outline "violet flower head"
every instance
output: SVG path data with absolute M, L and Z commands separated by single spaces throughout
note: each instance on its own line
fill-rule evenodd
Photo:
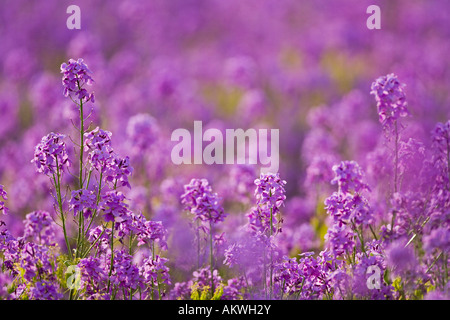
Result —
M 401 117 L 405 117 L 409 115 L 409 112 L 407 108 L 406 96 L 404 90 L 405 84 L 400 83 L 396 75 L 392 73 L 385 76 L 381 76 L 372 83 L 370 94 L 373 94 L 377 103 L 379 118 L 379 120 L 384 127 L 388 126 Z
M 438 180 L 440 180 L 443 186 L 447 186 L 450 191 L 450 169 L 449 165 L 450 145 L 450 120 L 445 123 L 437 123 L 432 133 L 433 165 L 440 173 Z
M 279 173 L 274 174 L 272 173 L 268 173 L 266 174 L 261 174 L 260 178 L 255 180 L 254 182 L 256 186 L 255 193 L 256 198 L 259 205 L 265 206 L 269 209 L 273 209 L 273 214 L 277 212 L 282 205 L 284 205 L 284 200 L 286 199 L 284 185 L 285 187 L 286 181 L 280 179 Z
M 114 259 L 113 268 L 111 276 L 111 283 L 121 289 L 125 289 L 127 295 L 131 289 L 135 290 L 139 287 L 143 287 L 143 279 L 139 271 L 139 269 L 133 262 L 133 257 L 124 250 L 114 250 Z M 112 259 L 111 258 L 110 254 L 109 255 L 108 260 Z M 129 298 L 123 297 L 129 300 Z M 108 264 L 108 268 L 110 267 Z
M 8 199 L 7 197 L 7 193 L 4 189 L 4 186 L 2 185 L 0 185 L 0 212 L 1 212 L 5 215 L 7 215 L 9 210 L 5 205 L 5 203 L 4 201 Z
M 329 228 L 325 236 L 325 240 L 334 256 L 337 257 L 349 252 L 351 252 L 356 244 L 354 240 L 356 234 L 352 231 L 345 225 L 334 224 L 333 226 Z
M 75 218 L 79 212 L 82 212 L 85 218 L 92 217 L 93 211 L 97 209 L 97 198 L 95 194 L 91 190 L 81 189 L 72 191 L 71 196 L 69 203 L 69 208 L 73 211 Z
M 64 167 L 69 167 L 70 163 L 66 148 L 66 145 L 64 141 L 65 135 L 61 134 L 57 134 L 52 132 L 42 138 L 40 143 L 35 147 L 34 157 L 31 162 L 35 164 L 37 168 L 37 172 L 43 173 L 47 175 L 51 175 L 56 174 L 58 170 L 60 174 L 64 171 Z
M 45 211 L 35 211 L 26 215 L 26 219 L 24 221 L 24 238 L 30 237 L 38 243 L 40 243 L 49 246 L 54 245 L 56 236 L 57 225 L 53 221 L 49 213 Z
M 43 281 L 36 282 L 32 288 L 30 289 L 29 298 L 31 300 L 59 300 L 64 296 L 58 290 L 58 286 L 54 283 L 50 281 L 43 280 Z
M 158 137 L 159 131 L 158 125 L 155 118 L 148 114 L 141 113 L 133 116 L 129 119 L 126 129 L 127 135 L 133 146 L 137 147 L 138 150 L 144 150 L 149 148 L 153 144 L 157 141 Z
M 113 153 L 113 149 L 111 145 L 111 139 L 112 133 L 108 131 L 100 129 L 99 126 L 93 130 L 84 134 L 86 151 L 88 152 L 88 160 L 92 166 L 101 172 L 105 169 L 108 161 L 111 157 Z
M 338 223 L 339 225 L 353 223 L 358 226 L 362 224 L 367 225 L 373 222 L 373 215 L 368 200 L 360 194 L 353 195 L 349 193 L 341 193 L 335 192 L 325 200 L 325 208 L 332 217 L 335 223 Z
M 94 94 L 87 91 L 84 87 L 84 85 L 90 85 L 94 82 L 90 74 L 92 74 L 87 65 L 83 61 L 81 58 L 75 61 L 74 59 L 69 59 L 68 63 L 61 64 L 61 73 L 63 73 L 62 83 L 64 88 L 64 96 L 69 97 L 70 95 L 73 99 L 77 99 L 84 103 L 88 101 L 94 102 Z
M 128 208 L 128 204 L 124 202 L 126 198 L 121 192 L 115 191 L 111 191 L 103 195 L 99 206 L 104 213 L 104 218 L 106 222 L 112 221 L 120 223 L 124 223 L 126 221 L 131 221 L 131 212 Z
M 113 184 L 117 184 L 117 186 L 125 186 L 131 189 L 131 186 L 128 181 L 128 176 L 132 175 L 133 169 L 131 166 L 129 157 L 122 158 L 115 154 L 113 154 L 106 162 L 105 170 L 104 174 L 106 181 L 112 182 Z
M 252 232 L 270 233 L 270 218 L 271 216 L 269 208 L 262 206 L 256 206 L 251 208 L 250 212 L 247 214 L 248 222 L 248 229 Z M 278 221 L 276 216 L 272 215 L 272 234 L 277 232 L 277 227 Z
M 199 220 L 203 222 L 217 223 L 218 222 L 223 221 L 226 216 L 222 207 L 219 203 L 220 199 L 216 193 L 213 193 L 211 187 L 206 179 L 192 179 L 190 183 L 184 186 L 184 194 L 181 195 L 181 203 L 184 205 L 185 209 L 190 211 L 194 216 L 194 220 Z
M 339 165 L 335 165 L 331 168 L 334 172 L 335 176 L 331 183 L 338 185 L 340 192 L 346 193 L 353 191 L 358 193 L 364 190 L 369 190 L 368 185 L 363 182 L 364 175 L 362 170 L 358 163 L 354 161 L 342 161 Z
M 140 267 L 140 271 L 143 277 L 148 284 L 156 284 L 158 280 L 158 276 L 162 277 L 160 283 L 164 283 L 170 286 L 171 282 L 169 272 L 170 269 L 166 265 L 169 259 L 158 256 L 160 255 L 156 255 L 153 259 L 150 257 L 144 260 L 142 266 Z

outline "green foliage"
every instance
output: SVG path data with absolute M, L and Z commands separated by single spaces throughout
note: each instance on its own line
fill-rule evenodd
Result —
M 198 283 L 194 283 L 191 287 L 191 299 L 194 300 L 209 300 L 210 288 L 209 286 L 205 286 L 201 288 L 201 292 Z M 224 285 L 220 284 L 216 289 L 213 296 L 210 300 L 220 300 L 223 294 L 223 289 Z

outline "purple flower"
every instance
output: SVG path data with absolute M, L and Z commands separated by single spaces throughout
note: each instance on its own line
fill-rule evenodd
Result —
M 92 166 L 101 172 L 105 170 L 107 164 L 111 157 L 113 153 L 113 149 L 111 145 L 111 139 L 112 133 L 108 131 L 100 129 L 99 126 L 93 130 L 84 134 L 86 151 L 88 152 L 88 160 Z
M 334 156 L 328 155 L 321 155 L 319 156 L 315 156 L 311 161 L 309 165 L 306 170 L 306 175 L 304 184 L 306 188 L 314 188 L 318 184 L 329 184 L 333 178 L 333 174 L 332 167 L 336 160 Z
M 168 259 L 155 255 L 154 259 L 150 257 L 144 260 L 142 265 L 139 269 L 142 277 L 148 288 L 146 295 L 159 297 L 160 290 L 159 286 L 164 283 L 169 286 L 171 283 L 169 272 L 170 268 L 166 266 Z
M 333 226 L 329 228 L 325 236 L 325 240 L 332 253 L 337 257 L 343 255 L 352 251 L 356 243 L 354 239 L 357 235 L 352 231 L 345 225 L 334 224 Z
M 52 276 L 56 270 L 54 266 L 55 262 L 50 253 L 48 247 L 29 242 L 24 244 L 18 255 L 18 265 L 23 271 L 24 269 L 23 278 L 28 281 L 32 281 L 36 277 L 40 279 L 47 275 Z
M 95 241 L 95 249 L 100 253 L 106 253 L 110 247 L 111 231 L 111 229 L 106 229 L 105 232 L 103 226 L 97 226 L 89 231 L 88 239 L 90 243 L 94 243 Z
M 194 216 L 194 220 L 199 220 L 203 222 L 217 223 L 218 222 L 223 221 L 226 216 L 222 207 L 219 203 L 220 199 L 216 193 L 213 193 L 211 187 L 206 179 L 192 179 L 190 183 L 184 186 L 184 193 L 181 197 L 181 203 L 184 205 L 185 209 L 190 211 Z
M 345 224 L 355 224 L 355 226 L 363 225 L 367 225 L 373 222 L 372 211 L 366 198 L 358 194 L 354 195 L 347 193 L 339 193 L 335 192 L 325 200 L 325 208 L 332 217 L 334 222 L 340 225 Z
M 113 288 L 115 286 L 121 290 L 125 289 L 126 294 L 128 294 L 130 289 L 136 290 L 139 287 L 143 287 L 143 279 L 139 271 L 139 269 L 133 262 L 133 257 L 123 250 L 114 250 L 114 257 L 113 268 L 111 276 L 111 284 Z M 108 272 L 110 267 L 108 263 Z M 110 253 L 109 255 L 108 260 L 110 260 Z M 123 297 L 129 300 L 129 298 Z
M 201 268 L 193 272 L 193 276 L 192 280 L 195 285 L 197 285 L 199 292 L 202 292 L 204 287 L 210 287 L 211 285 L 211 271 L 209 267 L 205 267 L 207 268 Z M 222 281 L 222 279 L 219 274 L 217 269 L 213 270 L 213 280 L 215 288 L 218 288 Z
M 229 279 L 227 282 L 227 284 L 223 289 L 223 293 L 221 297 L 221 300 L 240 300 L 245 299 L 245 294 L 243 293 L 246 288 L 247 288 L 247 284 L 245 280 L 245 277 L 241 276 L 241 277 Z
M 255 193 L 256 198 L 259 205 L 266 206 L 269 210 L 272 209 L 272 215 L 278 212 L 280 207 L 284 205 L 285 195 L 285 191 L 284 187 L 286 183 L 286 181 L 280 179 L 279 173 L 274 174 L 270 173 L 265 174 L 261 174 L 260 178 L 255 180 L 254 182 L 256 186 Z
M 53 221 L 49 213 L 45 211 L 35 211 L 26 215 L 26 219 L 24 221 L 24 238 L 30 237 L 37 242 L 44 245 L 51 246 L 55 244 L 57 225 Z
M 63 140 L 66 136 L 62 134 L 56 134 L 52 132 L 42 138 L 40 143 L 36 146 L 34 154 L 34 159 L 30 162 L 34 162 L 37 168 L 37 172 L 43 173 L 47 175 L 52 174 L 50 175 L 56 174 L 58 170 L 60 174 L 64 171 L 64 167 L 69 167 L 70 163 L 66 149 L 66 145 Z
M 129 119 L 127 124 L 126 131 L 128 138 L 130 142 L 133 146 L 137 147 L 137 150 L 143 150 L 147 149 L 152 145 L 153 145 L 158 138 L 159 133 L 159 129 L 155 118 L 147 114 L 140 113 L 133 116 Z
M 131 187 L 128 181 L 128 177 L 132 174 L 134 168 L 131 167 L 129 157 L 122 158 L 114 154 L 107 160 L 104 174 L 106 181 L 112 182 L 115 186 L 125 186 L 131 189 Z
M 377 103 L 379 119 L 383 126 L 383 127 L 388 126 L 400 117 L 405 117 L 409 115 L 409 112 L 407 108 L 406 96 L 404 92 L 405 84 L 400 83 L 397 78 L 397 76 L 392 73 L 385 76 L 379 77 L 376 81 L 372 83 L 370 94 L 373 94 Z
M 77 265 L 80 269 L 81 280 L 80 283 L 80 292 L 82 297 L 86 299 L 91 299 L 96 297 L 100 297 L 106 294 L 108 275 L 104 261 L 104 260 L 97 257 L 86 257 L 88 258 L 81 259 Z
M 6 191 L 4 190 L 4 186 L 0 184 L 0 211 L 5 215 L 7 215 L 9 210 L 5 205 L 5 202 L 1 200 L 1 199 L 6 200 L 8 199 Z
M 58 287 L 55 283 L 48 281 L 43 280 L 43 281 L 36 282 L 33 287 L 31 287 L 29 295 L 30 300 L 58 300 L 62 298 L 64 296 L 58 291 Z
M 12 283 L 13 279 L 9 276 L 7 274 L 3 273 L 0 272 L 0 300 L 7 299 L 9 294 L 8 291 L 8 286 Z
M 248 229 L 253 232 L 270 233 L 270 213 L 269 209 L 265 207 L 256 206 L 252 207 L 250 213 L 247 214 L 248 222 Z M 272 233 L 281 232 L 281 228 L 277 228 L 278 221 L 275 215 L 272 215 Z
M 377 252 L 368 252 L 367 256 L 362 253 L 357 253 L 358 264 L 354 268 L 352 276 L 352 291 L 356 298 L 362 299 L 383 300 L 393 298 L 393 286 L 386 284 L 382 277 L 386 268 L 386 264 L 382 255 Z M 380 285 L 380 289 L 370 289 L 367 285 L 367 280 L 369 279 L 370 273 L 368 273 L 369 267 L 377 267 L 380 271 L 380 277 L 379 281 Z
M 97 199 L 96 195 L 92 191 L 84 189 L 79 189 L 81 190 L 76 190 L 72 191 L 71 196 L 72 196 L 69 202 L 69 207 L 73 211 L 75 218 L 79 212 L 83 212 L 84 217 L 87 218 L 92 217 L 93 211 L 97 209 Z
M 180 299 L 185 300 L 190 299 L 191 293 L 191 289 L 193 285 L 193 281 L 188 281 L 186 282 L 179 282 L 175 283 L 173 289 L 170 291 L 169 298 L 173 300 L 177 300 Z
M 87 84 L 90 85 L 94 82 L 90 74 L 92 74 L 87 65 L 83 61 L 81 58 L 76 61 L 72 59 L 69 59 L 68 63 L 61 64 L 61 73 L 63 73 L 62 83 L 64 87 L 64 96 L 70 96 L 83 102 L 84 103 L 90 101 L 94 102 L 94 93 L 88 93 L 86 89 L 82 87 Z
M 364 176 L 361 167 L 354 161 L 342 161 L 339 165 L 335 165 L 331 168 L 334 172 L 335 176 L 331 183 L 338 185 L 340 192 L 346 193 L 351 191 L 358 192 L 368 189 L 368 186 L 362 181 Z
M 446 186 L 449 191 L 450 189 L 450 169 L 449 165 L 450 145 L 450 120 L 445 123 L 437 123 L 432 133 L 432 143 L 433 155 L 432 160 L 434 168 L 440 173 L 436 179 L 438 183 L 443 186 L 444 189 Z
M 126 198 L 125 197 L 122 192 L 114 191 L 110 191 L 103 195 L 99 206 L 104 213 L 104 218 L 106 222 L 114 221 L 119 223 L 130 222 L 131 220 L 131 212 L 128 208 L 128 204 L 124 202 Z

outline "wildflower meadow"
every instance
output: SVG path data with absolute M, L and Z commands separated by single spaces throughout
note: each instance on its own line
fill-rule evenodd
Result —
M 2 1 L 0 16 L 0 300 L 450 300 L 450 64 L 450 2 L 445 0 L 415 1 L 210 0 L 44 1 Z M 372 4 L 380 10 L 378 17 L 367 10 Z

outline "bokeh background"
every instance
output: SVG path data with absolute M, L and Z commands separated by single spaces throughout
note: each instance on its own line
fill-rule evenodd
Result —
M 280 175 L 286 182 L 285 230 L 286 246 L 306 250 L 320 247 L 326 230 L 321 230 L 316 216 L 332 186 L 313 182 L 332 178 L 331 166 L 341 160 L 356 160 L 367 173 L 368 182 L 376 182 L 374 163 L 384 137 L 378 118 L 375 101 L 369 93 L 371 83 L 382 74 L 395 73 L 404 84 L 411 116 L 405 120 L 407 134 L 429 145 L 429 134 L 437 121 L 443 122 L 450 118 L 450 58 L 450 2 L 446 0 L 349 1 L 243 0 L 60 1 L 1 0 L 0 5 L 0 182 L 8 192 L 9 216 L 5 218 L 13 234 L 22 234 L 22 218 L 29 212 L 38 209 L 53 212 L 53 201 L 47 176 L 36 174 L 32 160 L 35 145 L 50 131 L 63 133 L 77 140 L 78 135 L 72 124 L 79 117 L 76 107 L 62 92 L 60 65 L 70 58 L 83 58 L 93 73 L 96 102 L 89 105 L 91 128 L 98 126 L 113 133 L 113 146 L 121 155 L 129 155 L 135 170 L 131 179 L 132 189 L 124 192 L 132 201 L 132 208 L 143 212 L 147 217 L 162 220 L 168 228 L 186 228 L 175 223 L 182 211 L 179 200 L 184 185 L 193 177 L 206 178 L 223 199 L 229 218 L 223 228 L 226 232 L 245 222 L 245 214 L 253 198 L 252 182 L 259 174 L 259 167 L 242 168 L 233 166 L 173 165 L 170 158 L 172 131 L 177 128 L 193 129 L 193 120 L 202 120 L 204 128 L 275 128 L 280 130 Z M 366 27 L 367 7 L 372 4 L 381 6 L 381 30 L 370 30 Z M 66 9 L 71 3 L 81 7 L 81 30 L 68 30 Z M 177 242 L 184 243 L 183 232 L 172 243 L 171 255 L 186 261 L 186 271 L 190 268 L 189 251 L 177 251 Z M 146 115 L 152 116 L 152 121 L 145 121 L 138 131 L 131 128 Z M 71 157 L 75 156 L 74 146 L 68 141 Z M 317 172 L 316 168 L 318 163 L 323 164 L 323 171 Z M 67 184 L 76 183 L 67 175 Z

